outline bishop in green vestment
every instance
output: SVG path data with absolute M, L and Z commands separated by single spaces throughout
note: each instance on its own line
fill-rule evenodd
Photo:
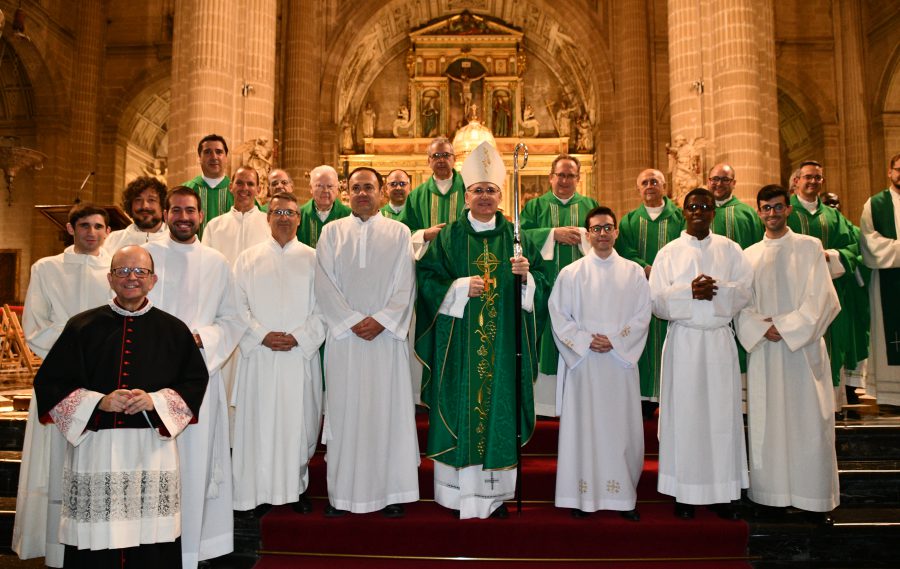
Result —
M 300 225 L 297 231 L 297 238 L 306 245 L 315 248 L 324 225 L 330 222 L 350 215 L 351 209 L 337 199 L 339 188 L 337 172 L 329 165 L 319 165 L 310 172 L 310 191 L 313 198 L 308 201 L 299 209 L 300 215 Z M 320 217 L 320 212 L 328 214 Z
M 450 223 L 460 218 L 465 205 L 465 188 L 462 176 L 454 169 L 455 155 L 452 145 L 446 138 L 435 138 L 429 146 L 427 160 L 433 174 L 429 179 L 414 189 L 409 195 L 399 221 L 407 225 L 412 232 L 413 244 L 417 259 L 421 258 L 430 243 L 445 224 Z
M 435 461 L 435 500 L 443 506 L 461 511 L 460 517 L 504 517 L 506 510 L 502 500 L 511 499 L 515 489 L 516 445 L 516 420 L 521 421 L 523 441 L 529 440 L 535 425 L 532 390 L 537 371 L 537 334 L 544 322 L 548 289 L 540 255 L 527 236 L 523 240 L 523 256 L 513 261 L 513 227 L 498 211 L 505 174 L 501 156 L 486 142 L 472 153 L 463 168 L 463 177 L 474 182 L 467 187 L 466 201 L 470 207 L 460 219 L 447 225 L 437 236 L 417 266 L 419 318 L 417 322 L 416 352 L 425 367 L 422 383 L 422 401 L 430 409 L 427 455 Z M 522 376 L 516 377 L 514 294 L 522 294 Z M 515 408 L 516 381 L 522 385 L 522 406 Z M 513 272 L 527 278 L 527 286 L 519 288 Z
M 201 167 L 202 174 L 186 182 L 182 185 L 195 190 L 200 198 L 200 208 L 204 213 L 198 235 L 202 237 L 203 232 L 208 222 L 216 217 L 229 211 L 233 205 L 233 196 L 229 190 L 230 180 L 226 174 L 228 150 L 226 142 L 220 135 L 210 134 L 203 138 L 198 145 L 198 160 Z
M 795 232 L 813 236 L 819 238 L 828 257 L 828 264 L 842 309 L 830 326 L 825 338 L 831 363 L 833 385 L 840 385 L 840 368 L 854 369 L 858 362 L 854 361 L 853 349 L 848 349 L 853 341 L 852 315 L 846 311 L 847 298 L 852 286 L 857 286 L 855 271 L 860 262 L 858 234 L 855 228 L 840 212 L 821 203 L 818 196 L 824 182 L 823 169 L 817 162 L 801 163 L 800 174 L 795 194 L 791 196 L 792 213 L 788 219 L 788 226 Z M 842 270 L 843 274 L 836 276 Z
M 575 156 L 563 154 L 556 157 L 551 165 L 550 181 L 551 189 L 543 195 L 528 201 L 520 214 L 521 231 L 539 248 L 543 260 L 548 262 L 549 287 L 552 287 L 560 270 L 583 256 L 584 223 L 586 214 L 599 205 L 595 199 L 576 193 L 580 174 L 580 163 Z M 537 415 L 555 416 L 556 378 L 559 354 L 554 341 L 549 318 L 540 334 L 539 365 L 539 375 L 535 390 L 535 403 Z
M 619 236 L 615 245 L 617 252 L 623 257 L 639 264 L 649 276 L 652 265 L 659 250 L 669 242 L 679 237 L 685 224 L 681 208 L 666 196 L 666 179 L 660 171 L 653 169 L 648 169 L 641 172 L 637 179 L 637 187 L 643 203 L 623 217 L 619 224 Z M 666 336 L 668 322 L 652 316 L 646 345 L 639 361 L 639 371 L 641 387 L 641 399 L 658 402 L 660 390 L 660 372 L 662 348 Z

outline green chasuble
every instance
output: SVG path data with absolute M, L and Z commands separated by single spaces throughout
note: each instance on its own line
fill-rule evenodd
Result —
M 596 200 L 575 193 L 565 205 L 549 190 L 543 195 L 528 201 L 520 214 L 520 228 L 536 247 L 542 248 L 554 228 L 568 226 L 583 227 L 587 213 L 599 205 Z M 544 375 L 556 375 L 559 355 L 553 337 L 549 318 L 540 336 L 539 370 Z M 579 245 L 569 245 L 555 242 L 553 258 L 549 265 L 549 286 L 552 287 L 561 269 L 583 256 Z
M 642 267 L 652 265 L 659 250 L 669 242 L 679 237 L 685 224 L 681 210 L 671 199 L 665 198 L 663 210 L 656 219 L 652 221 L 643 203 L 636 209 L 626 214 L 619 222 L 619 236 L 615 245 L 617 252 L 623 257 L 637 263 Z M 647 341 L 639 362 L 639 370 L 642 399 L 658 401 L 660 392 L 660 372 L 662 347 L 666 336 L 668 322 L 652 316 Z
M 311 199 L 299 208 L 300 216 L 300 224 L 297 231 L 297 237 L 299 241 L 313 248 L 315 248 L 324 225 L 330 222 L 351 215 L 351 209 L 338 200 L 335 200 L 329 213 L 324 222 L 319 217 L 315 208 L 314 200 Z
M 730 199 L 720 206 L 716 206 L 715 215 L 711 229 L 713 233 L 724 236 L 740 245 L 744 249 L 762 240 L 765 228 L 755 210 L 733 195 Z M 741 373 L 747 373 L 747 363 L 746 352 L 740 342 L 736 342 Z
M 854 369 L 869 356 L 871 317 L 871 312 L 868 288 L 872 270 L 865 266 L 861 255 L 857 258 L 858 262 L 856 272 L 848 285 L 846 303 L 843 308 L 850 319 L 851 333 L 851 342 L 847 347 L 845 362 L 848 371 Z M 857 244 L 860 240 L 860 228 L 851 224 Z
M 515 411 L 515 333 L 514 294 L 519 294 L 509 260 L 513 250 L 513 226 L 498 212 L 496 229 L 476 233 L 465 215 L 442 230 L 417 265 L 418 299 L 419 312 L 416 327 L 416 355 L 423 362 L 422 401 L 429 409 L 428 457 L 457 468 L 480 464 L 486 469 L 507 469 L 516 466 L 515 416 L 521 421 L 524 443 L 534 431 L 533 384 L 537 376 L 537 332 L 545 323 L 549 288 L 539 252 L 527 237 L 523 236 L 523 253 L 530 262 L 530 270 L 536 286 L 533 314 L 522 310 L 522 409 Z M 462 319 L 438 313 L 441 304 L 455 279 L 481 275 L 489 285 L 482 296 L 468 299 Z
M 840 382 L 840 368 L 845 367 L 852 369 L 856 367 L 857 362 L 849 360 L 854 357 L 852 348 L 853 338 L 852 314 L 847 311 L 848 295 L 853 287 L 857 287 L 855 271 L 861 260 L 859 247 L 858 234 L 853 225 L 836 209 L 825 206 L 819 200 L 815 212 L 811 213 L 804 208 L 796 195 L 791 195 L 793 211 L 788 219 L 788 225 L 794 232 L 813 236 L 821 240 L 824 249 L 838 250 L 845 273 L 840 278 L 832 280 L 841 305 L 841 311 L 830 326 L 825 338 L 831 363 L 833 384 L 837 386 Z
M 217 186 L 213 188 L 208 185 L 201 175 L 183 184 L 181 184 L 198 192 L 200 196 L 201 206 L 204 216 L 198 236 L 202 237 L 202 233 L 206 226 L 212 219 L 229 211 L 233 205 L 233 196 L 229 190 L 230 180 L 227 175 Z
M 896 293 L 900 288 L 900 268 L 880 268 L 878 272 L 881 295 L 881 308 L 883 317 L 885 340 L 890 343 L 894 339 L 900 337 L 900 320 L 897 316 L 900 312 L 900 297 Z M 898 236 L 895 221 L 893 202 L 890 193 L 893 190 L 887 189 L 871 197 L 870 206 L 874 230 L 886 238 L 896 240 Z M 886 355 L 886 359 L 889 366 L 900 366 L 900 350 L 892 349 Z
M 441 223 L 449 223 L 461 218 L 465 203 L 464 197 L 465 187 L 461 174 L 454 169 L 452 176 L 452 184 L 446 195 L 442 195 L 432 177 L 417 187 L 409 194 L 405 207 L 398 220 L 408 226 L 412 232 L 428 228 Z
M 400 221 L 400 218 L 403 213 L 403 208 L 399 213 L 395 213 L 389 202 L 382 207 L 380 211 L 381 211 L 382 215 L 390 219 L 394 219 L 395 220 Z

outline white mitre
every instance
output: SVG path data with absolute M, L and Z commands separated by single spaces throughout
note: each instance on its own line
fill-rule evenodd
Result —
M 488 142 L 483 142 L 474 149 L 464 162 L 461 170 L 461 174 L 466 188 L 474 184 L 482 182 L 491 182 L 503 191 L 506 181 L 506 170 L 501 156 L 495 147 Z

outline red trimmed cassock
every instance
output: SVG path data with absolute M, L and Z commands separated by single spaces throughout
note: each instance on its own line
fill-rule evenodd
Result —
M 137 312 L 128 312 L 110 300 L 109 304 L 72 316 L 33 380 L 41 423 L 54 422 L 68 442 L 63 472 L 63 501 L 59 531 L 60 542 L 66 544 L 65 567 L 182 567 L 179 537 L 181 532 L 180 481 L 176 436 L 191 422 L 195 422 L 208 380 L 207 368 L 188 328 L 180 320 L 152 306 L 148 300 Z M 154 410 L 131 415 L 100 411 L 99 404 L 104 395 L 118 389 L 143 389 L 153 400 Z

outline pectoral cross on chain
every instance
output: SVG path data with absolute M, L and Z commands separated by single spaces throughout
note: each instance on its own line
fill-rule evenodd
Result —
M 889 343 L 893 345 L 895 351 L 900 351 L 900 337 L 898 337 L 898 333 L 896 331 L 895 333 L 895 337 L 894 341 L 888 342 Z

